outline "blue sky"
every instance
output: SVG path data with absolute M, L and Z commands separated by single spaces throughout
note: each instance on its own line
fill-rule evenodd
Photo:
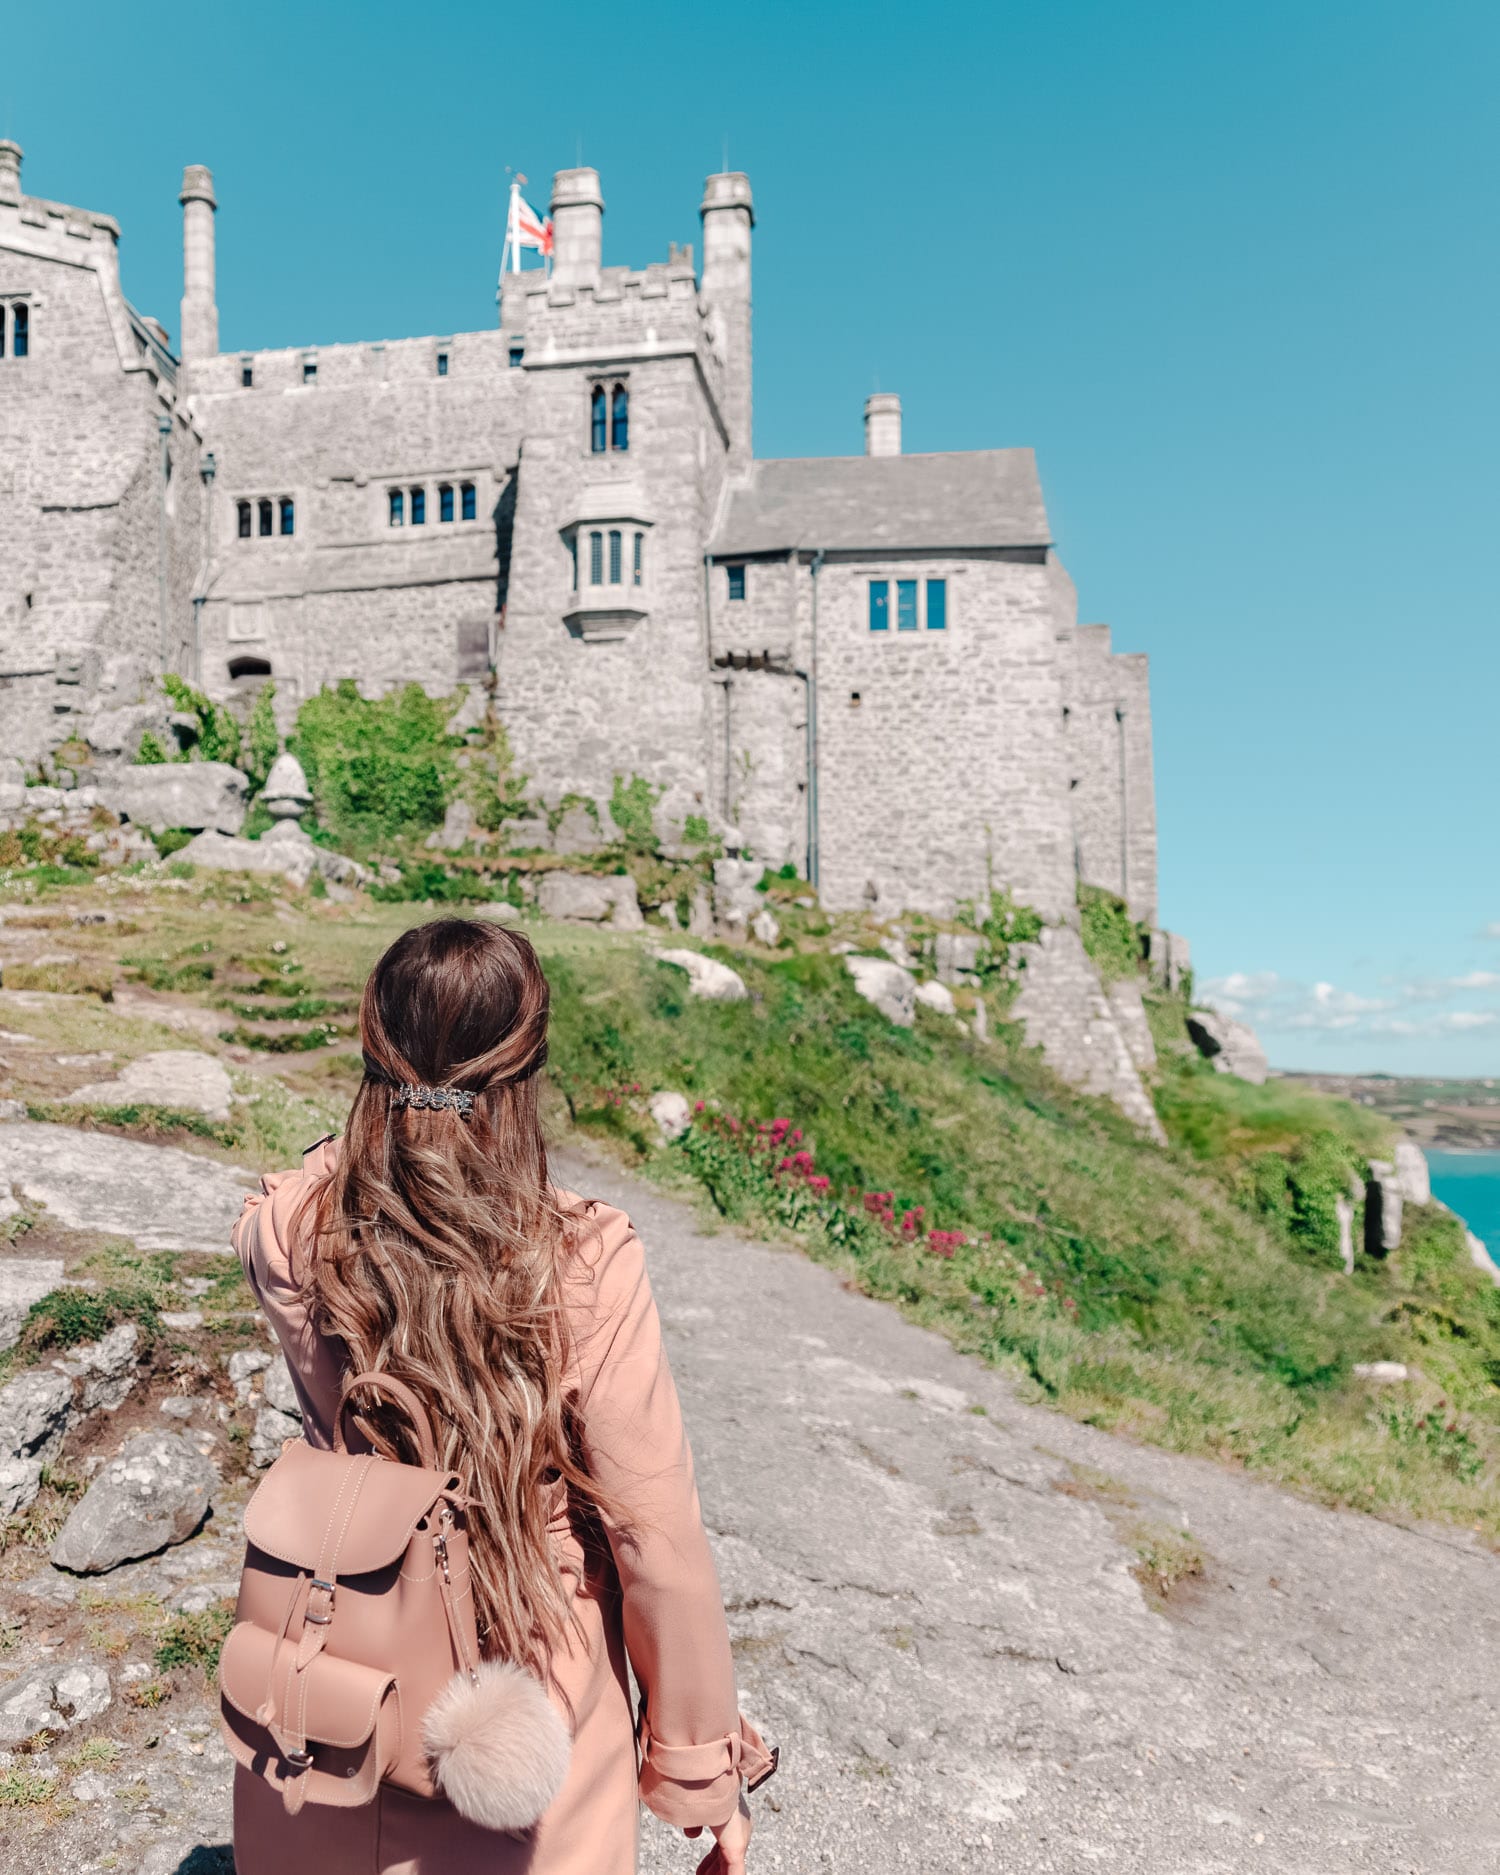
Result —
M 603 173 L 607 261 L 640 264 L 697 235 L 701 178 L 724 161 L 750 172 L 756 195 L 756 448 L 767 455 L 855 452 L 868 390 L 901 391 L 909 450 L 1034 444 L 1083 613 L 1152 658 L 1164 920 L 1193 940 L 1200 979 L 1257 1023 L 1280 1066 L 1500 1074 L 1500 881 L 1495 862 L 1497 329 L 1500 9 L 1476 0 L 1026 5 L 647 7 L 630 14 L 582 0 L 554 19 L 470 4 L 204 6 L 155 18 L 77 0 L 66 15 L 21 10 L 0 39 L 0 125 L 24 143 L 30 191 L 107 210 L 122 221 L 125 290 L 175 330 L 181 279 L 177 189 L 184 162 L 207 162 L 218 182 L 221 338 L 231 348 L 464 329 L 491 324 L 507 164 L 526 170 L 540 206 L 552 171 L 584 159 Z

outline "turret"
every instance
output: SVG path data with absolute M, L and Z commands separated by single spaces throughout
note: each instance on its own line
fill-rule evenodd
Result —
M 21 200 L 21 163 L 23 154 L 22 147 L 13 141 L 0 138 L 0 202 L 18 206 Z
M 590 167 L 557 172 L 554 178 L 551 206 L 553 226 L 552 278 L 557 284 L 570 287 L 597 285 L 602 262 L 602 226 L 603 202 L 598 173 Z
M 210 169 L 199 165 L 186 166 L 179 200 L 183 208 L 184 291 L 181 303 L 180 353 L 183 360 L 214 356 L 218 351 L 218 318 L 216 300 L 215 237 L 216 202 Z
M 865 450 L 866 456 L 899 456 L 902 452 L 901 398 L 896 393 L 876 392 L 867 397 L 864 408 Z
M 752 454 L 751 237 L 755 221 L 749 177 L 741 172 L 726 172 L 708 176 L 701 208 L 703 228 L 703 263 L 701 290 L 716 318 L 725 366 L 725 416 L 730 435 L 730 460 L 736 467 L 749 461 Z

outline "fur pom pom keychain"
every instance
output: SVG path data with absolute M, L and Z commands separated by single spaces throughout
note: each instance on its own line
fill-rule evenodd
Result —
M 558 1795 L 569 1769 L 571 1742 L 565 1723 L 536 1678 L 511 1662 L 485 1661 L 472 1674 L 457 1673 L 429 1707 L 422 1723 L 422 1736 L 434 1782 L 458 1812 L 471 1822 L 498 1831 L 522 1831 L 534 1825 Z

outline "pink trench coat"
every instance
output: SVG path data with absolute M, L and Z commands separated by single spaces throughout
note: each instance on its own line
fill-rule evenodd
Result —
M 234 1844 L 238 1875 L 631 1875 L 637 1867 L 637 1800 L 674 1826 L 722 1822 L 733 1812 L 742 1775 L 753 1780 L 770 1765 L 764 1746 L 738 1714 L 729 1639 L 716 1572 L 701 1520 L 690 1454 L 639 1239 L 622 1211 L 560 1194 L 592 1226 L 566 1284 L 581 1416 L 595 1476 L 631 1514 L 636 1540 L 588 1563 L 563 1510 L 550 1527 L 579 1621 L 552 1661 L 552 1695 L 573 1731 L 572 1764 L 563 1790 L 533 1832 L 519 1839 L 467 1823 L 447 1805 L 384 1788 L 374 1804 L 355 1810 L 305 1807 L 289 1818 L 277 1794 L 243 1768 L 235 1773 Z M 305 1241 L 296 1222 L 302 1203 L 335 1163 L 336 1144 L 313 1147 L 298 1172 L 268 1175 L 234 1230 L 234 1245 L 286 1356 L 312 1445 L 327 1448 L 340 1388 L 339 1348 L 316 1331 L 298 1291 Z M 627 1659 L 646 1697 L 639 1745 L 628 1692 Z

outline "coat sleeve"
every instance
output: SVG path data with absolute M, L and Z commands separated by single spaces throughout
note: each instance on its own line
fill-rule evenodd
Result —
M 303 1297 L 293 1261 L 298 1215 L 315 1181 L 305 1168 L 294 1172 L 268 1174 L 261 1179 L 261 1192 L 248 1195 L 231 1237 L 248 1281 L 281 1346 L 303 1414 L 303 1430 L 309 1444 L 325 1450 L 331 1446 L 334 1414 L 340 1397 L 341 1363 L 339 1347 L 316 1330 Z
M 703 1526 L 690 1451 L 641 1247 L 628 1218 L 606 1206 L 590 1210 L 598 1252 L 580 1251 L 594 1271 L 587 1332 L 577 1350 L 582 1424 L 590 1470 L 613 1507 L 604 1520 L 622 1590 L 624 1639 L 642 1693 L 640 1797 L 660 1818 L 676 1826 L 722 1824 L 735 1810 L 742 1777 L 759 1778 L 773 1762 L 758 1735 L 738 1714 L 730 1642 L 716 1570 Z

